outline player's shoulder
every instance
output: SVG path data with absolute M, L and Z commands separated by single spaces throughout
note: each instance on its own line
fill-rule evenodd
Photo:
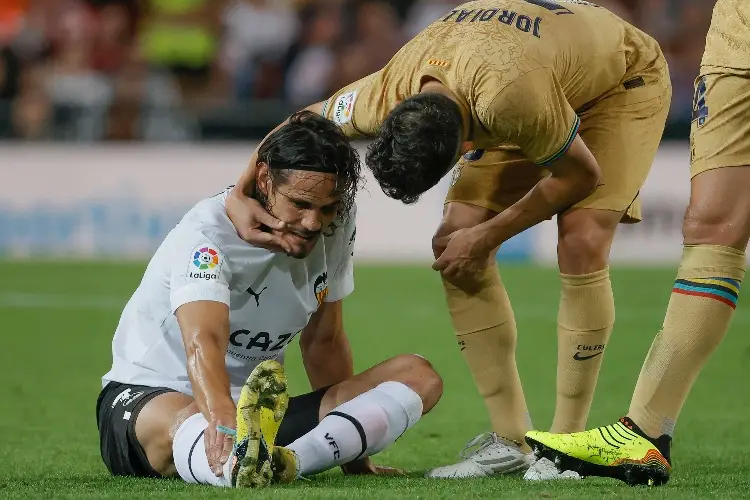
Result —
M 355 203 L 347 214 L 343 214 L 338 217 L 327 231 L 324 232 L 323 241 L 325 246 L 325 250 L 328 255 L 336 254 L 351 253 L 356 236 L 356 221 L 357 209 Z
M 331 241 L 345 239 L 345 235 L 353 232 L 356 228 L 357 206 L 354 202 L 347 213 L 339 215 L 332 225 L 331 230 L 325 234 L 324 238 Z
M 251 245 L 240 238 L 235 227 L 226 212 L 225 204 L 229 189 L 218 194 L 202 200 L 195 204 L 185 215 L 175 228 L 174 236 L 180 246 L 199 246 L 204 243 L 217 252 L 221 259 L 233 268 L 237 269 L 253 264 L 260 264 L 270 260 L 273 255 L 270 251 Z
M 210 197 L 200 200 L 188 210 L 179 223 L 178 227 L 192 228 L 197 227 L 213 228 L 220 230 L 233 225 L 226 214 L 225 205 L 225 201 L 228 194 L 229 188 L 228 189 Z

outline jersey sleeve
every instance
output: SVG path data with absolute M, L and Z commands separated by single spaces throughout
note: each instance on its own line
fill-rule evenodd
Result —
M 380 122 L 378 118 L 382 104 L 380 79 L 378 73 L 374 73 L 355 82 L 341 89 L 323 103 L 322 115 L 340 126 L 347 137 L 354 139 L 376 135 Z
M 206 300 L 220 302 L 230 306 L 230 290 L 229 286 L 231 275 L 230 267 L 220 245 L 216 243 L 205 234 L 198 232 L 194 236 L 180 238 L 171 250 L 170 300 L 172 312 L 176 311 L 179 307 L 187 303 Z
M 343 299 L 354 291 L 353 263 L 354 247 L 356 235 L 356 208 L 352 208 L 352 212 L 343 226 L 339 227 L 331 238 L 334 244 L 329 255 L 333 266 L 329 268 L 328 293 L 325 300 L 327 302 L 335 302 Z
M 580 120 L 568 102 L 559 82 L 549 69 L 542 68 L 521 75 L 501 90 L 494 98 L 486 109 L 483 121 L 498 140 L 517 145 L 530 160 L 539 165 L 546 165 L 560 158 L 568 149 L 577 135 L 580 124 Z

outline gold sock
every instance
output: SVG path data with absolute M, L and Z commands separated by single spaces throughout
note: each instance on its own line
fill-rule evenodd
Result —
M 470 295 L 443 280 L 448 307 L 462 354 L 467 362 L 479 392 L 483 397 L 488 410 L 494 431 L 501 436 L 521 443 L 525 452 L 529 450 L 523 439 L 531 425 L 515 360 L 515 353 L 517 336 L 515 320 L 509 299 L 501 281 L 496 264 L 490 264 L 481 278 L 482 288 L 475 294 Z
M 609 268 L 582 275 L 571 275 L 561 274 L 562 286 L 558 320 L 557 401 L 551 432 L 560 433 L 568 433 L 581 431 L 585 429 L 606 345 L 609 339 L 615 319 L 614 301 L 609 273 Z
M 744 277 L 745 267 L 745 252 L 728 247 L 709 245 L 685 246 L 662 328 L 655 338 L 644 363 L 633 395 L 628 416 L 648 435 L 655 438 L 663 434 L 672 435 L 677 418 L 693 384 L 705 363 L 724 337 L 736 306 L 740 284 Z

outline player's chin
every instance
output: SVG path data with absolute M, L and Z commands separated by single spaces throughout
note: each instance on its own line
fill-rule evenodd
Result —
M 291 244 L 293 250 L 287 254 L 291 257 L 298 259 L 303 259 L 309 256 L 314 249 L 319 237 L 318 235 L 310 239 L 304 238 L 293 234 L 292 237 L 287 239 Z

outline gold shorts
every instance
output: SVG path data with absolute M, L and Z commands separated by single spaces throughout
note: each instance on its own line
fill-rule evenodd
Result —
M 643 101 L 623 96 L 628 91 L 614 93 L 599 100 L 586 110 L 578 112 L 581 122 L 579 134 L 596 159 L 603 173 L 603 178 L 593 193 L 573 207 L 617 211 L 625 211 L 621 222 L 639 222 L 642 217 L 638 194 L 649 172 L 663 133 L 671 99 L 671 87 L 666 77 L 662 83 L 664 91 Z M 446 202 L 461 202 L 479 206 L 500 212 L 520 199 L 549 172 L 531 162 L 516 149 L 497 148 L 487 150 L 478 159 L 479 153 L 467 154 L 458 163 Z
M 695 82 L 695 89 L 693 103 L 693 115 L 691 127 L 691 178 L 703 172 L 717 168 L 750 165 L 750 71 L 735 70 L 726 68 L 704 67 Z

